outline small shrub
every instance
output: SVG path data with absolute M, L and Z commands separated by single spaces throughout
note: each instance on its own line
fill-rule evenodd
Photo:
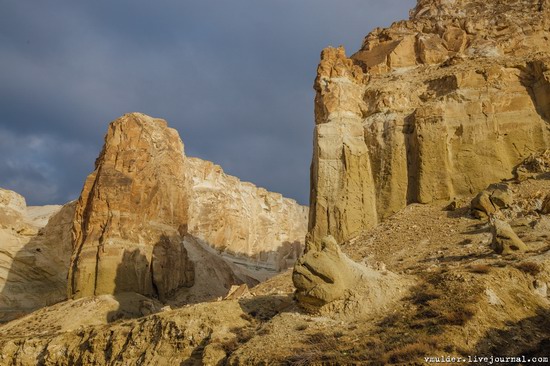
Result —
M 400 363 L 416 361 L 420 358 L 432 352 L 433 352 L 433 348 L 430 344 L 423 342 L 417 342 L 415 343 L 406 345 L 392 350 L 388 352 L 382 356 L 382 361 L 385 363 Z
M 475 314 L 475 312 L 471 309 L 464 307 L 465 308 L 460 308 L 449 311 L 442 314 L 442 319 L 444 323 L 451 325 L 457 325 L 461 326 L 471 319 L 472 319 Z
M 427 287 L 425 287 L 411 296 L 411 299 L 414 304 L 419 305 L 426 305 L 429 301 L 437 299 L 441 297 L 441 296 L 438 292 L 431 288 Z
M 466 239 L 465 239 L 458 243 L 460 245 L 467 245 L 472 243 L 473 242 L 472 239 L 468 239 L 470 238 Z
M 542 270 L 541 266 L 537 263 L 533 262 L 523 262 L 516 265 L 517 266 L 515 267 L 524 272 L 534 276 L 540 273 Z
M 417 319 L 428 319 L 435 318 L 439 316 L 439 312 L 431 308 L 426 308 L 419 312 L 416 316 Z

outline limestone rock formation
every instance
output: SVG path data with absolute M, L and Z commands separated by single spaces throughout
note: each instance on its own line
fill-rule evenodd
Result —
M 284 197 L 280 194 L 271 192 L 247 182 L 242 182 L 238 178 L 225 174 L 221 167 L 211 162 L 195 158 L 186 158 L 189 180 L 189 215 L 188 230 L 190 234 L 216 249 L 228 260 L 244 267 L 262 268 L 269 276 L 292 266 L 302 252 L 304 239 L 307 229 L 307 208 L 299 205 L 293 200 Z M 266 276 L 250 273 L 261 281 Z
M 216 284 L 197 282 L 197 288 L 182 295 L 186 299 L 204 299 L 209 288 L 214 292 L 210 296 L 222 296 L 220 285 L 227 292 L 232 285 L 246 283 L 252 284 L 269 277 L 292 265 L 301 252 L 307 228 L 307 208 L 299 205 L 294 201 L 225 174 L 220 167 L 210 162 L 184 156 L 182 143 L 176 131 L 167 127 L 166 122 L 136 112 L 122 117 L 112 123 L 106 136 L 104 148 L 96 162 L 96 169 L 87 179 L 77 206 L 73 230 L 74 240 L 73 256 L 70 273 L 69 296 L 77 298 L 85 296 L 126 292 L 135 292 L 165 300 L 175 294 L 177 290 L 193 286 L 195 274 L 192 263 L 185 248 L 184 238 L 205 267 L 201 269 L 201 281 L 222 281 Z M 220 256 L 228 263 L 222 266 L 229 273 L 218 273 L 211 264 L 215 262 L 220 269 L 219 260 L 211 256 Z M 209 270 L 217 273 L 208 276 Z
M 74 203 L 70 203 L 64 206 L 27 206 L 24 197 L 12 191 L 0 189 L 0 322 L 7 321 L 39 308 L 59 302 L 66 298 L 67 276 L 71 250 L 71 239 L 70 232 L 74 210 Z
M 314 147 L 313 153 L 309 229 L 314 240 L 319 241 L 328 233 L 341 241 L 391 215 L 411 202 L 426 203 L 470 195 L 501 179 L 512 178 L 513 168 L 529 155 L 550 147 L 550 49 L 548 45 L 550 9 L 546 1 L 512 0 L 494 2 L 471 0 L 457 1 L 421 0 L 411 13 L 410 20 L 397 22 L 387 29 L 376 29 L 367 35 L 360 50 L 348 58 L 342 47 L 323 50 L 314 87 L 316 91 Z
M 496 253 L 506 255 L 514 253 L 523 252 L 528 249 L 527 245 L 521 240 L 508 223 L 499 219 L 493 218 L 491 221 L 491 226 L 492 238 L 491 247 Z
M 361 297 L 362 312 L 378 310 L 396 297 L 403 282 L 398 276 L 385 270 L 376 270 L 357 263 L 348 258 L 342 251 L 332 236 L 326 236 L 319 245 L 314 242 L 309 242 L 306 252 L 295 265 L 292 278 L 296 290 L 295 297 L 304 308 L 311 310 L 316 310 L 337 300 L 345 300 L 355 297 Z
M 74 244 L 69 277 L 69 296 L 76 298 L 95 295 L 134 292 L 145 295 L 155 295 L 162 299 L 170 295 L 180 287 L 193 285 L 193 267 L 181 242 L 187 230 L 188 198 L 185 191 L 185 171 L 183 145 L 176 131 L 167 127 L 166 121 L 135 113 L 123 116 L 110 125 L 102 152 L 96 162 L 95 171 L 88 176 L 77 204 L 73 230 Z

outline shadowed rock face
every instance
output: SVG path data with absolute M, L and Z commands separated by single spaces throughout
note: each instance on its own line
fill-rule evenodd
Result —
M 0 322 L 8 321 L 38 308 L 56 303 L 65 299 L 66 295 L 68 265 L 71 253 L 71 237 L 70 233 L 75 204 L 71 202 L 62 207 L 56 206 L 30 207 L 26 206 L 25 199 L 17 193 L 0 188 Z
M 167 122 L 136 113 L 124 115 L 110 125 L 102 152 L 96 162 L 96 169 L 87 179 L 77 205 L 73 229 L 74 245 L 69 277 L 69 296 L 75 298 L 94 295 L 131 291 L 146 295 L 157 295 L 162 299 L 181 286 L 193 285 L 193 269 L 181 242 L 186 232 L 188 204 L 185 188 L 185 166 L 182 143 L 176 131 L 167 127 Z M 117 268 L 124 265 L 124 276 L 117 276 Z
M 493 2 L 472 0 L 456 1 L 422 0 L 412 12 L 410 20 L 397 22 L 387 29 L 376 29 L 366 36 L 361 49 L 348 58 L 342 48 L 327 48 L 322 53 L 314 87 L 316 91 L 315 110 L 316 122 L 311 177 L 311 197 L 309 229 L 313 240 L 319 241 L 329 233 L 340 242 L 388 217 L 410 203 L 426 203 L 470 195 L 501 179 L 512 178 L 513 168 L 530 154 L 550 147 L 550 50 L 549 45 L 550 7 L 547 1 L 513 0 Z

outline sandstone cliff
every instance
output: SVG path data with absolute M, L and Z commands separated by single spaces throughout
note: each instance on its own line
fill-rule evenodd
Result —
M 376 29 L 367 36 L 360 50 L 348 58 L 342 48 L 323 50 L 315 84 L 316 95 L 315 108 L 316 122 L 311 177 L 310 231 L 315 241 L 330 233 L 340 242 L 363 229 L 368 228 L 412 202 L 425 203 L 473 194 L 493 182 L 512 177 L 512 168 L 528 155 L 550 146 L 550 46 L 550 6 L 548 2 L 530 0 L 493 2 L 469 0 L 457 1 L 421 0 L 411 12 L 410 20 L 397 22 L 387 29 Z
M 74 211 L 74 203 L 69 203 L 63 207 L 59 206 L 28 207 L 23 197 L 16 193 L 8 190 L 0 189 L 0 322 L 7 321 L 41 307 L 50 305 L 65 299 L 66 295 L 68 265 L 70 260 L 71 246 L 70 230 Z
M 75 298 L 95 295 L 128 292 L 135 292 L 146 295 L 155 295 L 163 298 L 172 294 L 178 287 L 193 285 L 193 267 L 181 242 L 186 232 L 188 203 L 185 191 L 185 179 L 183 145 L 176 131 L 168 128 L 166 122 L 139 114 L 128 114 L 115 121 L 110 125 L 102 152 L 96 161 L 96 169 L 87 179 L 77 204 L 73 229 L 73 254 L 69 275 L 69 296 Z
M 307 208 L 299 205 L 293 200 L 284 197 L 280 194 L 271 192 L 247 182 L 242 182 L 238 178 L 225 174 L 221 167 L 210 162 L 195 158 L 187 158 L 187 165 L 191 179 L 190 186 L 189 233 L 219 250 L 226 259 L 245 267 L 259 267 L 272 274 L 291 267 L 301 253 L 307 228 Z M 258 280 L 266 277 L 259 275 Z
M 307 209 L 290 200 L 225 174 L 220 167 L 206 161 L 185 157 L 183 144 L 175 130 L 168 128 L 165 121 L 134 112 L 120 118 L 110 125 L 102 152 L 96 162 L 96 169 L 87 179 L 77 204 L 73 230 L 74 244 L 69 279 L 69 296 L 75 298 L 94 295 L 135 292 L 164 300 L 176 294 L 177 290 L 193 287 L 195 275 L 193 261 L 189 258 L 185 245 L 190 246 L 201 263 L 201 283 L 196 284 L 197 291 L 184 291 L 185 299 L 196 298 L 205 299 L 205 292 L 212 290 L 211 296 L 222 296 L 220 285 L 207 282 L 222 281 L 222 288 L 228 290 L 232 284 L 262 280 L 291 265 L 300 253 L 306 231 Z M 230 265 L 226 267 L 232 273 L 219 273 L 219 259 L 213 258 L 221 254 Z M 265 273 L 256 272 L 256 267 L 263 268 Z M 234 263 L 242 268 L 236 269 Z

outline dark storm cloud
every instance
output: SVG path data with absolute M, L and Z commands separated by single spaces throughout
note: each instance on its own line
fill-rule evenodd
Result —
M 108 1 L 70 2 L 55 0 L 39 2 L 0 0 L 0 186 L 23 193 L 31 204 L 60 203 L 77 197 L 99 151 L 108 122 L 127 112 L 138 111 L 165 119 L 180 132 L 188 154 L 217 162 L 227 172 L 307 204 L 313 120 L 313 82 L 320 51 L 327 46 L 344 44 L 350 54 L 359 47 L 364 36 L 375 26 L 387 26 L 394 20 L 405 18 L 415 0 L 331 1 L 327 0 L 217 1 Z

